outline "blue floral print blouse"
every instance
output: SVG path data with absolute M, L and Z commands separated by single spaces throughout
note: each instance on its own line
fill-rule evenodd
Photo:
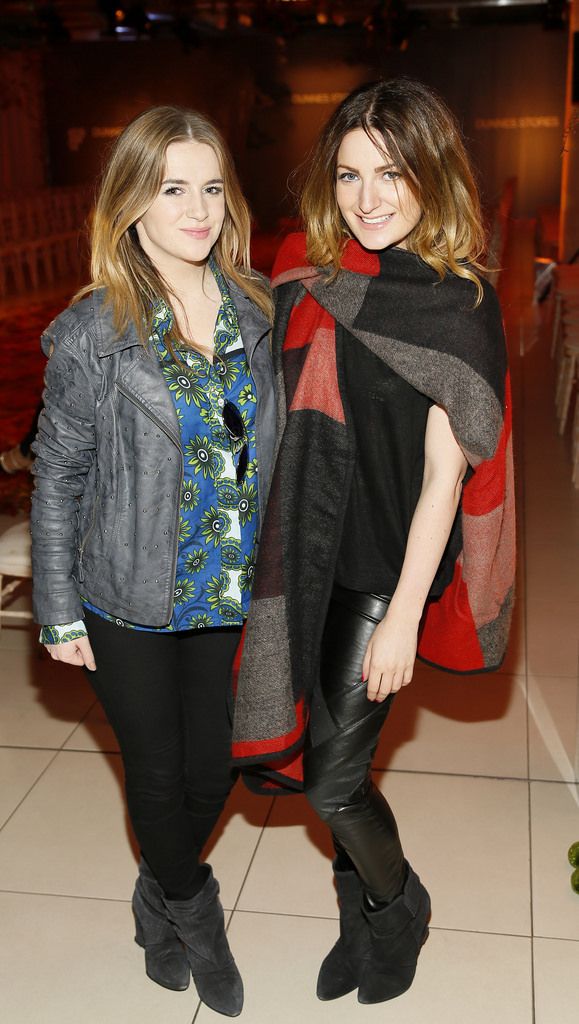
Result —
M 197 351 L 183 347 L 176 350 L 181 363 L 174 359 L 165 344 L 165 338 L 173 325 L 172 311 L 161 301 L 154 310 L 150 340 L 158 355 L 165 380 L 174 402 L 180 429 L 184 464 L 173 616 L 167 626 L 156 629 L 118 619 L 84 600 L 85 608 L 121 626 L 158 632 L 242 624 L 247 615 L 253 575 L 258 518 L 257 467 L 255 441 L 256 394 L 241 338 L 236 310 L 223 276 L 212 261 L 210 266 L 220 289 L 221 301 L 215 324 L 213 364 Z M 60 643 L 86 633 L 82 622 L 57 626 L 43 626 L 40 639 L 42 643 Z M 234 438 L 224 423 L 223 410 L 226 401 L 235 405 L 243 425 L 243 435 Z M 240 484 L 235 477 L 243 446 L 247 444 L 247 468 Z

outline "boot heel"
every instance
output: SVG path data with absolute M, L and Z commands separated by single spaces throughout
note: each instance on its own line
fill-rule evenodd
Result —
M 365 913 L 371 937 L 370 954 L 363 966 L 357 1000 L 363 1004 L 383 1002 L 397 997 L 410 988 L 415 975 L 418 956 L 429 935 L 430 899 L 427 891 L 409 865 L 407 879 L 401 894 L 382 909 Z
M 139 920 L 135 919 L 135 936 L 134 940 L 137 945 L 142 948 L 145 948 L 145 942 L 144 933 Z
M 219 897 L 219 888 L 210 868 L 208 876 L 202 889 L 191 899 L 182 901 L 164 900 L 168 916 L 184 946 L 196 989 L 201 1000 L 214 1011 L 232 1017 L 240 1015 L 243 1005 L 243 983 L 229 947 L 225 931 L 223 910 Z
M 162 987 L 175 991 L 186 991 L 190 982 L 190 971 L 188 961 L 181 944 L 170 921 L 163 900 L 163 891 L 144 861 L 140 862 L 139 873 L 132 901 L 132 906 L 135 923 L 135 943 L 145 950 L 145 963 L 147 976 Z

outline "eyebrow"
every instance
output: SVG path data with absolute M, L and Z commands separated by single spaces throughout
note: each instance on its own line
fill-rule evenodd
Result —
M 376 174 L 378 173 L 396 168 L 399 166 L 394 162 L 390 162 L 389 164 L 382 165 L 374 169 Z M 340 162 L 337 166 L 338 168 L 342 168 L 357 174 L 360 173 L 358 169 L 350 166 Z
M 184 179 L 164 179 L 161 184 L 162 186 L 167 184 L 178 185 L 189 185 L 188 181 Z M 208 185 L 219 184 L 223 184 L 223 178 L 215 178 L 217 179 L 212 179 L 204 183 L 204 186 Z

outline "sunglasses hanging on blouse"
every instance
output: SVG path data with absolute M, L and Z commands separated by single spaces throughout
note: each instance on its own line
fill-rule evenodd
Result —
M 228 400 L 224 403 L 222 411 L 223 423 L 233 441 L 240 441 L 245 438 L 245 425 L 239 410 L 233 403 Z M 238 485 L 242 482 L 248 467 L 248 445 L 246 439 L 239 453 L 236 469 L 236 478 Z

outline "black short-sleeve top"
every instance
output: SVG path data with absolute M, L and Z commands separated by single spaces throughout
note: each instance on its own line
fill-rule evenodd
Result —
M 337 583 L 355 590 L 392 596 L 402 568 L 409 529 L 422 486 L 426 424 L 432 401 L 408 383 L 343 328 L 337 326 L 341 366 L 342 387 L 355 440 L 355 463 L 346 507 L 335 577 Z M 439 596 L 450 581 L 453 569 L 452 552 L 459 551 L 458 517 L 429 594 L 430 598 Z

